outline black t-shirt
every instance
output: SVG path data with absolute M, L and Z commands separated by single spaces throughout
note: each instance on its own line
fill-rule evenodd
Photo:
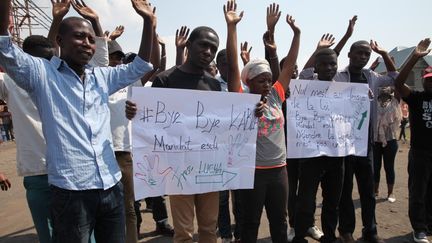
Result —
M 157 76 L 153 82 L 152 87 L 176 88 L 181 89 L 205 90 L 214 91 L 221 91 L 221 87 L 219 81 L 211 76 L 207 73 L 203 71 L 203 74 L 195 74 L 183 72 L 179 68 L 175 66 L 161 73 Z
M 350 72 L 350 82 L 353 83 L 366 83 L 367 85 L 368 81 L 366 77 L 363 72 L 358 73 L 354 73 Z
M 431 151 L 432 147 L 432 141 L 431 143 L 432 133 L 432 94 L 424 92 L 413 91 L 408 97 L 402 99 L 408 104 L 409 110 L 409 115 L 411 135 L 411 147 L 414 149 L 426 150 Z

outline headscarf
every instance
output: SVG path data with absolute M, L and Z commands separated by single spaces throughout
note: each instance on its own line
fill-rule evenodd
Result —
M 261 59 L 256 59 L 247 63 L 243 69 L 241 73 L 241 79 L 244 84 L 248 86 L 249 86 L 248 81 L 249 81 L 254 78 L 263 73 L 268 73 L 272 74 L 270 66 L 267 60 Z

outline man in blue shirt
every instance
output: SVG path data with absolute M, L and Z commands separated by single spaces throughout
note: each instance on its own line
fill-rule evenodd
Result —
M 0 4 L 0 65 L 19 86 L 28 92 L 39 111 L 47 144 L 46 156 L 47 160 L 48 179 L 51 186 L 51 210 L 53 221 L 55 242 L 86 242 L 94 229 L 96 241 L 124 243 L 124 219 L 123 190 L 120 182 L 121 174 L 113 153 L 110 131 L 110 115 L 108 107 L 108 96 L 120 89 L 134 82 L 153 68 L 149 62 L 154 29 L 155 17 L 153 9 L 146 0 L 132 0 L 132 4 L 137 13 L 144 18 L 144 29 L 138 56 L 130 65 L 122 65 L 115 68 L 91 68 L 87 65 L 95 51 L 94 31 L 86 20 L 75 17 L 67 18 L 61 22 L 56 40 L 61 50 L 61 58 L 53 57 L 50 61 L 30 56 L 13 44 L 8 34 L 9 14 L 11 7 L 11 0 L 2 0 Z

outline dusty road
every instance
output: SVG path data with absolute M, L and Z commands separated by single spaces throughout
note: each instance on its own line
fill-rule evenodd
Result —
M 0 191 L 0 243 L 31 243 L 38 242 L 36 234 L 26 202 L 25 197 L 25 192 L 22 183 L 22 178 L 18 177 L 16 173 L 15 156 L 15 142 L 7 142 L 0 145 L 0 170 L 8 176 L 12 183 L 12 187 L 10 191 L 4 192 Z M 411 233 L 411 227 L 408 218 L 407 163 L 407 153 L 409 146 L 405 144 L 400 144 L 399 150 L 396 163 L 396 178 L 395 193 L 397 200 L 395 203 L 390 203 L 382 198 L 377 200 L 376 214 L 379 234 L 385 241 L 391 243 L 412 242 Z M 140 234 L 140 242 L 172 242 L 171 238 L 155 236 L 153 232 L 155 227 L 151 214 L 147 213 L 143 213 L 143 221 Z M 259 235 L 259 243 L 271 242 L 267 219 L 263 213 Z M 356 238 L 360 237 L 361 233 L 361 224 L 359 202 L 356 188 L 353 194 L 356 203 L 357 225 L 355 233 Z M 382 170 L 382 179 L 380 191 L 383 198 L 386 194 L 385 177 Z M 316 224 L 320 226 L 320 209 L 318 209 L 316 215 Z M 317 199 L 320 203 L 320 192 Z M 314 242 L 311 238 L 309 242 Z

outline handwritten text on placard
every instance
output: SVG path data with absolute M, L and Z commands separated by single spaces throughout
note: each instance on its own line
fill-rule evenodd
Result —
M 367 84 L 359 84 L 309 80 L 292 80 L 290 85 L 291 95 L 287 102 L 287 154 L 288 158 L 303 158 L 324 156 L 342 156 L 351 155 L 366 156 L 367 152 L 368 131 L 370 111 L 370 101 L 368 95 L 368 88 Z
M 132 100 L 137 103 L 138 111 L 132 122 L 134 177 L 135 195 L 136 199 L 171 194 L 192 194 L 231 189 L 252 188 L 254 175 L 257 131 L 257 121 L 254 115 L 254 108 L 259 99 L 258 95 L 175 89 L 151 88 L 133 88 Z

